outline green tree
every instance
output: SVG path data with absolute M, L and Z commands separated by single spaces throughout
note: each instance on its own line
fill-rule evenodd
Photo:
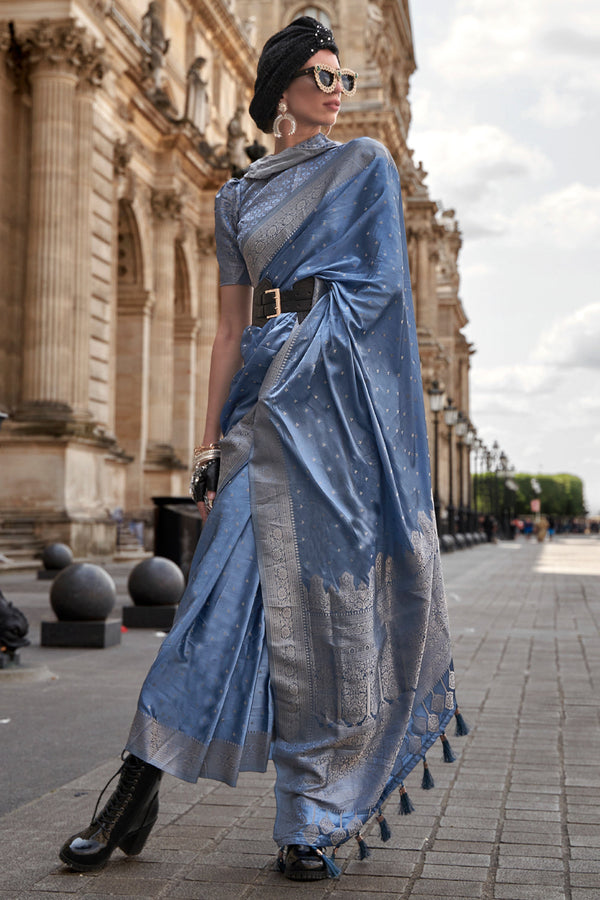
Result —
M 584 499 L 584 488 L 582 480 L 577 476 L 565 473 L 550 475 L 520 473 L 512 476 L 518 487 L 515 502 L 515 511 L 517 515 L 523 516 L 531 513 L 531 500 L 539 496 L 542 514 L 566 517 L 584 516 L 587 512 Z M 537 481 L 541 490 L 538 495 L 531 484 L 532 478 Z

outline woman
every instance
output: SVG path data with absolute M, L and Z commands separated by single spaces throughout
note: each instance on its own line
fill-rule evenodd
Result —
M 262 131 L 275 131 L 275 154 L 252 164 L 244 178 L 229 180 L 216 197 L 216 235 L 222 285 L 222 312 L 212 356 L 207 421 L 195 481 L 205 524 L 177 619 L 144 684 L 117 790 L 91 826 L 65 843 L 60 858 L 79 871 L 101 868 L 117 845 L 128 854 L 139 853 L 157 817 L 159 776 L 163 770 L 189 781 L 208 776 L 234 785 L 240 770 L 264 771 L 270 756 L 277 768 L 275 839 L 282 849 L 280 866 L 291 879 L 326 878 L 334 867 L 320 848 L 344 843 L 375 813 L 384 827 L 381 804 L 437 739 L 455 711 L 454 680 L 432 504 L 417 341 L 413 318 L 398 173 L 385 147 L 365 137 L 340 145 L 320 133 L 335 124 L 343 96 L 356 90 L 356 73 L 341 68 L 332 33 L 311 17 L 302 17 L 268 40 L 260 58 L 251 114 Z M 220 453 L 218 493 L 209 490 Z

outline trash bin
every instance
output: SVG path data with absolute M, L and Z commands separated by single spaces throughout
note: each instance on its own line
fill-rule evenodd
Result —
M 201 531 L 202 523 L 200 513 L 195 503 L 189 497 L 152 497 L 155 507 L 154 554 L 171 560 L 179 566 L 187 580 L 192 560 Z

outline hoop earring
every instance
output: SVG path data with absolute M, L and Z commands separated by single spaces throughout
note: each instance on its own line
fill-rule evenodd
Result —
M 293 115 L 287 112 L 287 105 L 285 101 L 281 100 L 278 105 L 277 109 L 278 115 L 275 119 L 273 125 L 273 133 L 276 138 L 280 138 L 284 136 L 280 130 L 280 126 L 283 121 L 289 122 L 289 131 L 287 136 L 291 136 L 295 133 L 297 123 Z
M 331 131 L 334 126 L 332 125 L 330 125 L 324 133 L 324 136 L 328 137 Z

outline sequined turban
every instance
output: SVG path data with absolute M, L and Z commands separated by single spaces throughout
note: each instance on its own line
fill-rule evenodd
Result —
M 289 25 L 269 38 L 262 51 L 258 65 L 254 96 L 250 105 L 249 112 L 259 128 L 266 133 L 271 131 L 279 100 L 295 74 L 310 57 L 320 50 L 327 49 L 339 56 L 339 51 L 331 31 L 321 23 L 309 16 L 304 16 L 295 20 Z

